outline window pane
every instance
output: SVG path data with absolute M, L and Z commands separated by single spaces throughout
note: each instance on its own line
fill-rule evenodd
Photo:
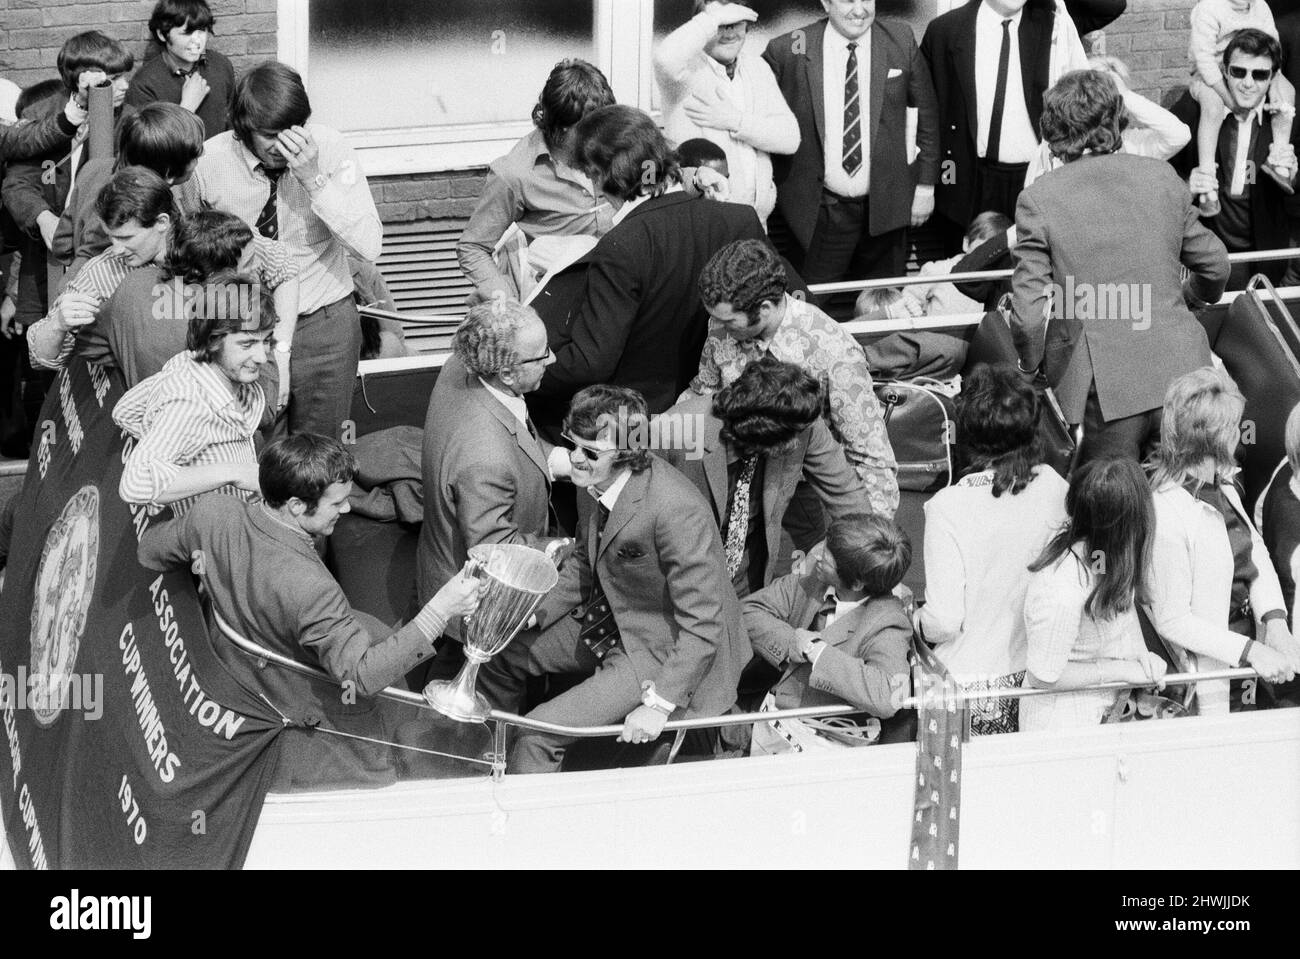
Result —
M 593 0 L 309 0 L 309 86 L 316 120 L 344 131 L 526 120 L 553 65 L 569 56 L 595 61 Z

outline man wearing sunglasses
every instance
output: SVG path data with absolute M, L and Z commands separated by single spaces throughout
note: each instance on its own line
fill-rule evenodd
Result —
M 620 742 L 645 743 L 658 739 L 668 718 L 722 714 L 734 702 L 740 672 L 751 656 L 735 594 L 728 581 L 722 545 L 709 505 L 689 481 L 646 447 L 650 436 L 646 401 L 637 391 L 621 387 L 596 384 L 575 394 L 564 422 L 564 439 L 571 447 L 572 481 L 581 491 L 578 548 L 534 616 L 539 632 L 527 632 L 490 661 L 480 676 L 479 688 L 496 707 L 518 712 L 524 707 L 524 688 L 527 678 L 558 674 L 584 677 L 582 682 L 531 710 L 529 718 L 563 725 L 588 726 L 623 723 Z M 523 730 L 511 748 L 507 767 L 511 773 L 558 771 L 571 738 Z
M 1266 164 L 1294 184 L 1296 177 L 1295 131 L 1291 143 L 1274 143 L 1272 129 L 1264 113 L 1264 102 L 1272 79 L 1282 62 L 1278 40 L 1259 30 L 1245 28 L 1233 34 L 1223 52 L 1222 70 L 1224 81 L 1235 106 L 1220 128 L 1216 157 L 1217 173 L 1197 168 L 1194 142 L 1170 161 L 1187 180 L 1193 195 L 1218 190 L 1221 212 L 1203 220 L 1220 238 L 1230 252 L 1286 248 L 1290 245 L 1284 190 L 1261 170 Z M 1234 263 L 1227 289 L 1242 289 L 1252 273 L 1263 272 L 1276 282 L 1283 271 L 1284 263 Z M 1186 94 L 1170 109 L 1178 118 L 1196 130 L 1200 109 L 1192 95 Z

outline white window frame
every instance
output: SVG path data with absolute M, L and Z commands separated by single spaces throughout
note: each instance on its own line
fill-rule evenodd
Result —
M 518 121 L 374 130 L 346 134 L 368 176 L 407 175 L 481 168 L 504 154 L 533 128 L 530 119 Z M 650 52 L 653 33 L 653 0 L 596 0 L 594 32 L 596 65 L 606 74 L 619 102 L 649 107 L 654 80 Z M 299 71 L 310 93 L 308 0 L 277 0 L 277 58 Z

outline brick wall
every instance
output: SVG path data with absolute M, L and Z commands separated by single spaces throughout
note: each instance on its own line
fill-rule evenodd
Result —
M 1188 48 L 1189 36 L 1188 16 L 1195 0 L 1128 0 L 1127 12 L 1104 30 L 1104 51 L 1123 59 L 1131 71 L 1132 86 L 1137 92 L 1168 105 L 1186 88 L 1189 72 Z
M 60 45 L 72 32 L 95 28 L 126 43 L 139 62 L 156 48 L 148 42 L 147 22 L 154 0 L 0 0 L 0 74 L 23 86 L 55 75 L 55 60 Z M 1135 90 L 1168 103 L 1186 83 L 1187 16 L 1195 0 L 1129 0 L 1127 12 L 1104 31 L 1104 39 L 1093 37 L 1091 42 L 1124 59 L 1131 69 Z M 404 177 L 375 177 L 370 182 L 383 222 L 437 221 L 463 219 L 471 213 L 483 182 L 483 171 L 457 171 Z M 276 0 L 208 0 L 218 18 L 213 45 L 231 58 L 238 72 L 276 54 Z
M 22 87 L 57 76 L 55 65 L 59 48 L 70 35 L 87 30 L 97 30 L 124 43 L 140 63 L 158 47 L 149 42 L 147 24 L 155 0 L 0 0 L 0 74 Z M 208 0 L 217 19 L 213 47 L 230 57 L 237 72 L 262 60 L 276 56 L 276 0 Z

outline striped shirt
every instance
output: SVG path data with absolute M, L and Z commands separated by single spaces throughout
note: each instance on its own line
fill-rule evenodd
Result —
M 160 372 L 143 380 L 124 394 L 112 412 L 115 423 L 137 441 L 126 462 L 119 487 L 120 497 L 128 504 L 148 504 L 151 514 L 161 509 L 160 499 L 184 466 L 257 462 L 253 439 L 265 409 L 265 397 L 260 384 L 233 384 L 215 364 L 196 361 L 188 351 L 171 358 Z M 216 491 L 252 500 L 254 494 L 227 484 Z M 181 515 L 198 497 L 191 497 L 172 504 L 174 514 Z
M 279 238 L 289 246 L 300 268 L 299 315 L 304 315 L 350 296 L 354 288 L 348 254 L 373 263 L 382 253 L 382 226 L 368 184 L 354 153 L 340 132 L 310 123 L 306 128 L 318 147 L 318 166 L 326 183 L 310 192 L 290 171 L 278 177 L 276 210 Z M 202 200 L 214 208 L 240 217 L 256 231 L 260 214 L 270 196 L 271 184 L 258 158 L 227 131 L 208 140 L 193 177 L 182 186 L 187 208 L 198 208 Z
M 51 359 L 40 355 L 36 348 L 39 332 L 54 322 L 52 316 L 68 293 L 73 292 L 90 296 L 97 300 L 96 314 L 113 295 L 124 278 L 133 269 L 127 256 L 110 248 L 89 259 L 68 284 L 66 289 L 56 297 L 47 315 L 29 328 L 27 335 L 30 359 L 33 367 L 57 370 L 64 368 L 76 345 L 94 362 L 101 360 L 108 348 L 108 338 L 93 323 L 75 332 L 66 332 L 58 355 Z M 271 291 L 298 274 L 298 267 L 285 244 L 255 234 L 253 240 L 253 269 L 260 282 Z

